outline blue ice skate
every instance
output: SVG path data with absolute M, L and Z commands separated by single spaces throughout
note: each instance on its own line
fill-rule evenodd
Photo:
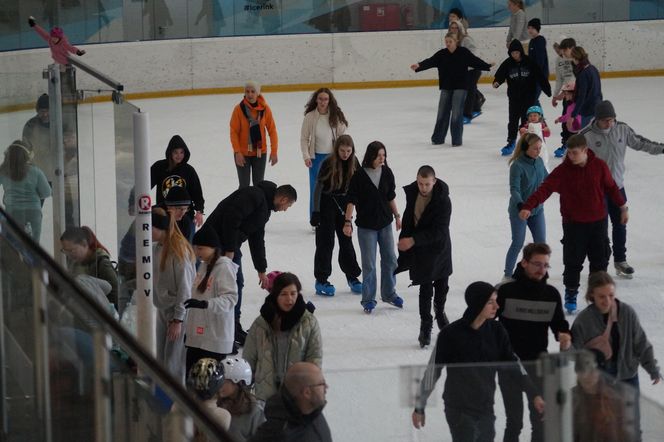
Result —
M 397 295 L 396 295 L 389 301 L 385 301 L 388 303 L 398 308 L 403 308 L 403 306 L 404 302 L 402 298 Z
M 335 288 L 332 284 L 327 281 L 322 282 L 316 281 L 315 286 L 316 295 L 317 294 L 323 296 L 334 296 L 335 294 Z
M 565 155 L 566 151 L 566 145 L 562 145 L 554 151 L 554 156 L 557 158 L 561 158 Z
M 359 281 L 358 278 L 351 278 L 347 280 L 352 293 L 357 294 L 361 294 L 362 292 L 363 286 L 362 282 Z
M 503 156 L 507 156 L 512 155 L 513 152 L 515 148 L 515 142 L 513 141 L 508 141 L 508 142 L 501 150 L 501 155 Z
M 370 301 L 363 305 L 363 309 L 366 314 L 371 314 L 374 309 L 375 309 L 376 305 L 376 301 Z
M 574 314 L 577 309 L 577 300 L 578 290 L 565 289 L 565 300 L 564 307 L 568 314 Z

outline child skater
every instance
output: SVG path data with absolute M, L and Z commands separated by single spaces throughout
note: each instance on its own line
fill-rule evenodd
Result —
M 564 98 L 563 86 L 571 82 L 575 82 L 575 76 L 573 70 L 574 67 L 571 59 L 565 56 L 565 52 L 569 52 L 576 44 L 574 40 L 570 38 L 565 38 L 559 43 L 554 43 L 553 47 L 557 55 L 554 63 L 555 67 L 556 82 L 553 93 L 552 102 L 553 107 L 557 107 L 558 101 L 562 100 L 563 107 L 562 112 L 563 116 L 566 112 L 567 106 L 567 102 Z M 561 134 L 561 145 L 554 152 L 554 157 L 559 158 L 565 154 L 567 140 L 572 134 L 563 126 Z
M 252 392 L 252 371 L 250 365 L 245 359 L 231 357 L 223 360 L 222 365 L 224 369 L 224 381 L 218 395 L 217 405 L 229 411 L 232 417 L 230 427 L 228 431 L 234 441 L 244 442 L 250 439 L 255 433 L 259 425 L 265 421 L 262 402 L 258 401 Z
M 29 26 L 35 29 L 37 33 L 49 46 L 53 60 L 57 63 L 61 65 L 61 71 L 64 71 L 65 66 L 69 64 L 67 57 L 68 53 L 72 53 L 81 56 L 85 54 L 85 50 L 81 50 L 70 44 L 64 33 L 63 29 L 59 27 L 55 27 L 51 29 L 50 33 L 37 24 L 34 17 L 30 16 L 28 20 Z
M 543 112 L 540 106 L 536 105 L 528 107 L 527 114 L 527 121 L 523 123 L 519 130 L 520 137 L 527 133 L 534 133 L 541 139 L 542 143 L 539 155 L 544 162 L 546 169 L 549 170 L 548 163 L 548 152 L 546 148 L 546 144 L 545 139 L 550 136 L 550 131 L 543 117 Z
M 235 320 L 234 310 L 238 299 L 238 293 L 236 281 L 238 266 L 229 258 L 222 254 L 220 241 L 215 231 L 208 225 L 204 225 L 194 236 L 193 241 L 195 254 L 201 261 L 193 286 L 192 297 L 183 303 L 188 312 L 186 323 L 186 368 L 188 373 L 193 364 L 199 359 L 205 357 L 213 358 L 220 360 L 233 351 Z
M 561 90 L 563 96 L 564 104 L 566 102 L 564 114 L 555 120 L 555 124 L 563 124 L 563 132 L 567 131 L 569 135 L 577 133 L 581 128 L 581 118 L 578 114 L 576 117 L 571 117 L 575 107 L 575 82 L 573 81 L 564 85 Z M 564 148 L 561 155 L 556 154 L 555 157 L 561 157 L 564 152 Z

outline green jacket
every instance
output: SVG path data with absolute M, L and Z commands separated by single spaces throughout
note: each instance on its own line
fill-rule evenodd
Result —
M 111 292 L 107 295 L 109 302 L 113 303 L 117 310 L 118 282 L 117 273 L 113 266 L 110 256 L 105 250 L 98 248 L 95 253 L 95 259 L 81 263 L 71 263 L 69 267 L 73 276 L 80 275 L 88 275 L 107 281 L 112 287 Z
M 259 316 L 252 325 L 247 336 L 243 351 L 243 357 L 251 365 L 255 383 L 255 394 L 258 399 L 265 401 L 279 391 L 278 379 L 283 379 L 285 373 L 276 373 L 278 364 L 276 360 L 277 354 L 276 336 L 272 328 L 263 317 Z M 320 330 L 317 320 L 311 312 L 305 311 L 297 324 L 289 330 L 286 369 L 296 362 L 310 362 L 322 367 L 322 342 Z

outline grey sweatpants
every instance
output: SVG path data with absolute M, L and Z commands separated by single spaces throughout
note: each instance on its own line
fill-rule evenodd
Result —
M 168 372 L 177 380 L 185 384 L 185 355 L 186 355 L 184 343 L 184 324 L 182 324 L 182 332 L 176 341 L 171 341 L 167 339 L 168 321 L 172 316 L 172 311 L 169 309 L 157 309 L 156 331 L 157 359 Z

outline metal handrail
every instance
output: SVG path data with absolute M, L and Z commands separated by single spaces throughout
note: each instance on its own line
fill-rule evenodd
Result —
M 121 92 L 124 90 L 123 84 L 112 79 L 106 75 L 87 64 L 81 61 L 78 57 L 74 57 L 68 54 L 67 58 L 69 63 L 101 81 L 111 87 L 114 91 Z
M 152 378 L 180 408 L 181 412 L 193 418 L 197 426 L 205 432 L 221 441 L 229 441 L 233 440 L 199 404 L 172 375 L 165 370 L 160 363 L 141 346 L 128 331 L 99 304 L 84 293 L 65 270 L 55 262 L 51 256 L 34 241 L 4 209 L 0 206 L 0 236 L 7 238 L 7 243 L 19 253 L 31 267 L 44 269 L 48 274 L 48 281 L 43 281 L 47 286 L 47 292 L 57 298 L 58 302 L 74 311 L 81 311 L 96 321 L 95 327 L 99 327 L 121 346 L 143 372 Z M 9 234 L 20 242 L 21 248 L 17 247 L 17 241 L 7 237 Z M 63 296 L 63 290 L 67 290 L 67 296 Z

